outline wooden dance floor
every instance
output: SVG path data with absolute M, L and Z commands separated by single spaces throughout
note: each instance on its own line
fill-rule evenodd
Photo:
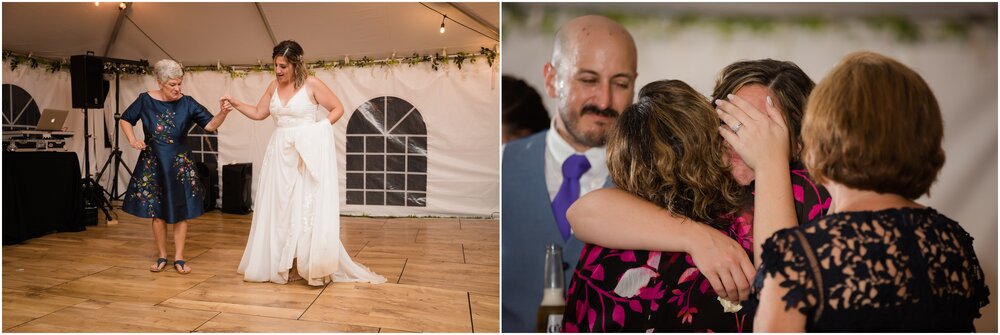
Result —
M 3 248 L 2 312 L 3 332 L 459 332 L 499 332 L 499 225 L 497 220 L 427 219 L 342 218 L 342 240 L 353 258 L 389 279 L 387 284 L 334 283 L 321 288 L 308 287 L 303 280 L 286 285 L 244 282 L 236 272 L 249 231 L 251 216 L 224 214 L 214 211 L 190 222 L 185 255 L 194 272 L 185 276 L 177 273 L 170 262 L 163 272 L 153 273 L 147 270 L 157 257 L 149 221 L 120 212 L 120 224 L 91 226 L 85 232 L 52 234 Z M 173 259 L 172 231 L 168 235 L 168 249 Z

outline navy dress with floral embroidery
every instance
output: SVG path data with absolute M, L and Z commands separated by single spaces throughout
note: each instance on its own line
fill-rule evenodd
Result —
M 123 211 L 139 217 L 164 219 L 167 223 L 174 223 L 200 216 L 203 212 L 204 188 L 200 181 L 185 140 L 193 122 L 204 128 L 213 118 L 206 108 L 189 96 L 183 96 L 178 100 L 169 102 L 157 100 L 144 92 L 130 105 L 121 118 L 134 125 L 141 120 L 143 125 L 146 147 L 139 155 L 123 204 Z

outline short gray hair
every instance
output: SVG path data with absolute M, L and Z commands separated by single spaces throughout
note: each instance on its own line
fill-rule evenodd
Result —
M 161 83 L 165 83 L 171 79 L 175 79 L 183 77 L 183 70 L 180 64 L 173 60 L 169 59 L 164 59 L 157 62 L 154 66 L 154 75 L 157 81 Z

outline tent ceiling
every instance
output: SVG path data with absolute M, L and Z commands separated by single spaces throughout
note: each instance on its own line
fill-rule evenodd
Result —
M 492 47 L 498 43 L 492 39 L 447 20 L 445 34 L 437 32 L 443 17 L 420 3 L 289 3 L 267 2 L 259 4 L 277 40 L 294 39 L 304 46 L 306 61 L 369 57 L 375 59 L 385 58 L 394 53 L 401 57 L 414 53 L 431 54 L 445 49 L 449 53 L 478 51 L 480 47 Z M 273 44 L 255 3 L 170 3 L 136 2 L 127 10 L 129 19 L 124 20 L 107 57 L 155 60 L 172 57 L 186 65 L 229 64 L 269 63 Z M 93 2 L 79 3 L 3 3 L 3 49 L 53 58 L 64 58 L 90 50 L 101 56 L 107 48 L 119 11 L 116 1 L 95 6 Z M 494 3 L 425 3 L 430 7 L 491 37 L 498 38 L 499 4 Z M 479 18 L 483 23 L 463 13 L 459 8 Z

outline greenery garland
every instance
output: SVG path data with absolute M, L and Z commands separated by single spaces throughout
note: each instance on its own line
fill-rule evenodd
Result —
M 935 27 L 920 24 L 921 20 L 915 19 L 902 15 L 887 15 L 881 14 L 839 18 L 831 18 L 818 14 L 785 15 L 780 17 L 764 15 L 705 15 L 689 13 L 680 13 L 666 17 L 660 13 L 633 13 L 604 10 L 600 7 L 589 11 L 574 8 L 565 10 L 551 7 L 525 5 L 517 3 L 505 3 L 503 7 L 503 29 L 532 27 L 547 33 L 555 33 L 557 21 L 562 18 L 587 14 L 598 14 L 606 16 L 628 27 L 635 27 L 645 25 L 666 25 L 665 31 L 672 32 L 696 26 L 714 27 L 722 34 L 728 36 L 737 31 L 747 31 L 763 34 L 771 33 L 779 26 L 791 26 L 813 31 L 818 31 L 832 27 L 848 19 L 856 19 L 872 29 L 889 33 L 902 43 L 914 43 L 919 42 L 936 32 L 944 38 L 967 39 L 974 27 L 986 27 L 996 33 L 997 27 L 997 17 L 995 13 L 972 14 L 962 17 L 942 18 Z M 540 20 L 532 20 L 529 24 L 529 16 L 538 18 L 540 14 Z
M 436 72 L 445 64 L 454 63 L 460 71 L 465 63 L 476 63 L 477 59 L 482 58 L 486 60 L 488 66 L 493 67 L 498 55 L 497 51 L 490 48 L 482 47 L 478 53 L 470 53 L 462 52 L 451 54 L 443 52 L 432 55 L 422 55 L 415 53 L 411 56 L 399 58 L 395 56 L 380 60 L 375 60 L 366 56 L 356 60 L 352 60 L 346 57 L 341 61 L 331 61 L 321 60 L 313 62 L 307 64 L 307 69 L 313 70 L 318 69 L 328 70 L 355 67 L 361 68 L 378 66 L 384 68 L 406 64 L 410 67 L 423 63 L 430 63 L 431 68 Z M 49 72 L 68 71 L 70 67 L 69 62 L 63 59 L 47 58 L 36 56 L 30 53 L 26 55 L 7 50 L 3 50 L 2 55 L 2 60 L 9 63 L 11 71 L 26 63 L 32 69 L 42 66 Z M 228 73 L 232 78 L 243 77 L 250 73 L 270 71 L 274 68 L 269 64 L 245 65 L 225 65 L 220 62 L 215 65 L 205 65 L 185 66 L 184 71 L 191 72 L 216 71 Z M 104 71 L 110 74 L 117 73 L 146 75 L 152 73 L 152 69 L 148 67 L 129 65 L 118 65 L 106 63 Z

